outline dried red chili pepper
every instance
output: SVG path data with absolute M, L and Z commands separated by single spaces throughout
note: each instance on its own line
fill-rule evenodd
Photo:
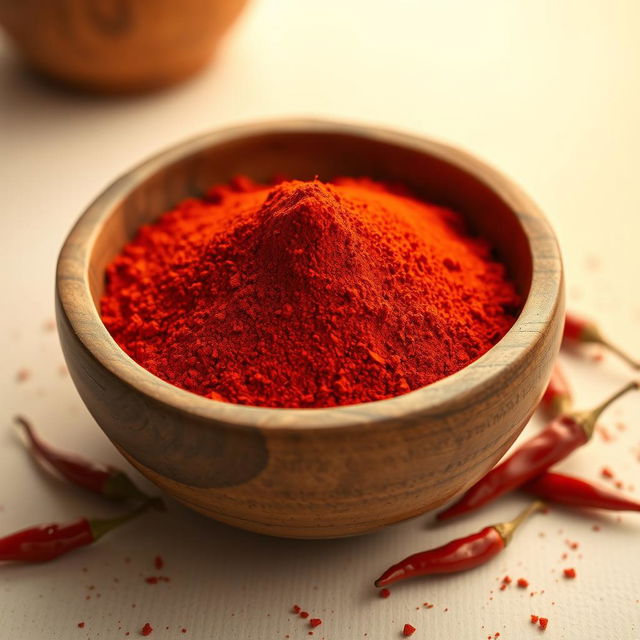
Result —
M 545 472 L 522 487 L 528 492 L 543 499 L 571 506 L 623 511 L 640 511 L 640 503 L 630 499 L 618 493 L 572 476 L 553 472 Z
M 128 499 L 143 501 L 151 504 L 157 508 L 164 508 L 161 498 L 151 498 L 140 490 L 124 472 L 112 467 L 99 464 L 84 459 L 76 455 L 56 450 L 42 440 L 36 433 L 30 422 L 23 417 L 16 415 L 15 420 L 23 429 L 30 445 L 29 450 L 40 463 L 45 462 L 72 483 L 112 500 L 123 501 Z
M 628 354 L 610 342 L 602 333 L 600 329 L 596 324 L 577 315 L 570 313 L 566 313 L 563 338 L 569 342 L 574 341 L 585 343 L 593 343 L 601 345 L 614 353 L 635 369 L 640 369 L 640 361 L 634 359 Z
M 591 438 L 597 420 L 603 411 L 614 401 L 629 391 L 639 389 L 639 382 L 632 381 L 595 408 L 589 411 L 573 412 L 556 418 L 536 435 L 521 445 L 505 460 L 496 466 L 467 491 L 457 502 L 438 514 L 438 519 L 447 519 L 476 509 L 517 488 L 530 481 L 564 458 Z
M 440 547 L 414 554 L 387 569 L 375 582 L 375 587 L 384 587 L 405 579 L 417 576 L 451 573 L 472 569 L 485 563 L 500 552 L 509 542 L 514 532 L 531 514 L 544 508 L 544 503 L 536 501 L 511 521 L 494 524 L 468 536 L 454 540 Z
M 149 504 L 145 503 L 134 510 L 119 517 L 108 519 L 93 519 L 83 518 L 63 524 L 54 523 L 34 526 L 0 538 L 0 562 L 41 562 L 48 561 L 76 549 L 93 543 L 111 531 L 135 517 L 148 508 Z
M 571 389 L 562 369 L 557 361 L 553 367 L 551 376 L 540 403 L 541 407 L 549 417 L 555 417 L 567 413 L 571 410 L 573 402 L 573 395 Z

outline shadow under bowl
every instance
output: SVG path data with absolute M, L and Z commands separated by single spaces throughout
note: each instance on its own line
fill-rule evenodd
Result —
M 507 178 L 469 154 L 430 140 L 373 127 L 310 120 L 269 122 L 232 128 L 202 135 L 154 156 L 115 181 L 86 210 L 72 230 L 61 251 L 57 270 L 56 305 L 61 342 L 70 373 L 85 404 L 112 442 L 149 479 L 182 503 L 219 521 L 257 532 L 284 537 L 319 538 L 347 536 L 372 531 L 434 509 L 469 487 L 495 464 L 520 433 L 541 397 L 560 343 L 564 312 L 564 288 L 560 254 L 553 232 L 534 204 Z M 276 174 L 302 179 L 360 176 L 403 183 L 424 199 L 451 207 L 464 215 L 472 229 L 492 242 L 524 301 L 521 311 L 511 330 L 483 356 L 453 375 L 405 395 L 371 403 L 323 409 L 272 409 L 217 402 L 180 389 L 147 372 L 120 349 L 101 321 L 98 305 L 103 291 L 105 268 L 141 227 L 186 197 L 196 195 L 239 174 L 266 182 Z

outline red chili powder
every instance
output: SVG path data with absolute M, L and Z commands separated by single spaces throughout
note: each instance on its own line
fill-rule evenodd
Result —
M 305 619 L 308 618 L 309 614 L 307 611 L 301 611 L 299 614 L 300 617 Z
M 302 608 L 298 605 L 293 604 L 295 605 L 292 606 L 292 612 L 296 614 L 300 613 L 301 609 Z
M 538 623 L 540 627 L 542 630 L 546 630 L 549 621 L 548 618 L 542 617 L 540 617 L 538 621 Z
M 518 578 L 517 582 L 517 586 L 521 588 L 527 588 L 529 585 L 529 583 L 526 579 L 522 578 Z
M 161 570 L 164 566 L 164 561 L 162 557 L 163 556 L 157 555 L 154 559 L 154 565 L 157 570 Z
M 565 568 L 563 571 L 564 576 L 567 578 L 572 579 L 576 577 L 576 572 L 574 568 Z
M 388 598 L 391 594 L 390 590 L 386 588 L 384 588 L 380 590 L 379 595 L 382 598 Z
M 461 369 L 491 348 L 512 325 L 519 298 L 485 240 L 468 235 L 462 216 L 367 179 L 339 178 L 332 183 L 292 181 L 264 187 L 244 178 L 211 190 L 207 198 L 186 200 L 140 231 L 108 267 L 101 312 L 104 323 L 120 346 L 143 367 L 174 385 L 216 400 L 270 407 L 323 407 L 379 400 L 420 388 Z
M 408 637 L 412 635 L 416 630 L 417 629 L 410 624 L 405 624 L 403 628 L 403 636 Z
M 148 636 L 152 633 L 153 629 L 149 622 L 146 622 L 140 632 L 141 636 Z
M 538 622 L 539 618 L 539 616 L 532 614 L 531 613 L 530 620 L 532 624 L 536 624 Z
M 80 628 L 84 628 L 85 626 L 85 622 L 80 622 L 76 625 Z
M 310 626 L 313 628 L 314 628 L 322 624 L 322 620 L 318 618 L 311 618 L 309 621 Z
M 31 376 L 31 371 L 28 369 L 24 368 L 19 370 L 16 374 L 16 381 L 20 383 L 27 381 Z

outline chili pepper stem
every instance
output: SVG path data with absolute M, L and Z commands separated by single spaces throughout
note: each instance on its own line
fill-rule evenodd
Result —
M 597 333 L 598 339 L 594 341 L 598 344 L 602 345 L 620 358 L 633 368 L 640 371 L 640 361 L 635 360 L 627 353 L 615 345 L 610 342 L 603 336 L 602 336 L 599 331 Z
M 610 396 L 599 405 L 591 410 L 576 412 L 569 414 L 580 426 L 583 430 L 588 440 L 592 437 L 597 422 L 602 413 L 614 402 L 622 396 L 632 390 L 636 390 L 640 389 L 640 381 L 634 380 L 629 383 Z
M 153 503 L 153 499 L 151 499 L 125 514 L 113 518 L 103 519 L 93 519 L 89 520 L 91 531 L 95 541 L 121 525 L 133 519 L 151 507 Z
M 514 533 L 522 523 L 528 519 L 532 514 L 544 510 L 546 507 L 545 503 L 539 500 L 537 500 L 532 503 L 512 520 L 492 525 L 496 530 L 503 540 L 505 546 L 509 543 Z

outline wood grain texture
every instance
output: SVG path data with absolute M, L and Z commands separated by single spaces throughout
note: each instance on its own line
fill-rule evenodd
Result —
M 127 458 L 156 484 L 187 505 L 211 517 L 242 528 L 273 535 L 304 538 L 339 537 L 371 531 L 433 509 L 470 486 L 501 457 L 523 428 L 540 398 L 559 347 L 564 311 L 564 290 L 561 259 L 555 238 L 545 219 L 528 198 L 505 177 L 470 155 L 439 143 L 381 129 L 314 121 L 282 121 L 240 127 L 207 134 L 165 151 L 122 176 L 97 198 L 75 225 L 60 253 L 57 276 L 57 313 L 62 345 L 72 378 L 94 418 Z M 210 400 L 172 386 L 144 370 L 119 348 L 100 320 L 96 304 L 103 290 L 105 266 L 143 223 L 148 222 L 186 196 L 193 195 L 240 172 L 262 181 L 277 173 L 303 179 L 350 175 L 402 181 L 424 198 L 456 208 L 495 245 L 525 300 L 519 318 L 504 338 L 480 359 L 446 379 L 399 397 L 371 403 L 327 409 L 272 409 L 234 405 Z
M 141 0 L 4 0 L 0 0 L 0 20 L 23 56 L 34 68 L 52 78 L 81 89 L 103 93 L 127 93 L 157 89 L 177 82 L 193 74 L 209 61 L 220 39 L 245 5 L 247 0 Z

